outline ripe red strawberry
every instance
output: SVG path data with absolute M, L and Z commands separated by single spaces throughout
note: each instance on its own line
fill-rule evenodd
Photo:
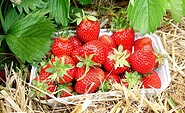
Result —
M 51 68 L 51 65 L 50 64 L 46 64 L 46 65 L 42 67 L 38 74 L 39 75 L 41 80 L 45 80 L 45 78 L 47 78 L 52 74 L 46 71 L 48 68 Z M 43 77 L 43 78 L 42 79 L 42 77 Z
M 52 58 L 51 61 L 51 68 L 48 68 L 46 71 L 50 73 L 51 73 L 50 78 L 54 79 L 57 82 L 61 84 L 65 84 L 70 82 L 75 78 L 76 68 L 76 64 L 70 56 L 64 55 L 63 56 L 57 57 Z
M 77 27 L 76 32 L 77 36 L 81 41 L 85 43 L 93 40 L 98 40 L 98 38 L 100 30 L 100 25 L 96 18 L 91 16 L 86 16 L 88 17 L 82 17 L 84 18 L 81 17 L 82 20 L 79 25 L 77 22 Z
M 57 86 L 57 91 L 60 91 L 57 93 L 57 97 L 65 97 L 72 96 L 72 94 L 74 91 L 72 85 L 73 84 L 61 84 Z
M 78 47 L 72 51 L 71 56 L 73 60 L 77 63 L 79 62 L 79 61 L 78 57 L 81 56 L 82 58 L 86 56 L 84 56 L 84 51 L 82 46 L 81 46 L 79 47 Z
M 124 76 L 122 76 L 123 78 L 122 79 L 122 83 L 129 89 L 133 88 L 134 87 L 138 87 L 140 85 L 141 81 L 142 75 L 135 71 L 133 72 L 125 72 Z
M 55 56 L 70 55 L 72 51 L 74 48 L 73 44 L 67 39 L 69 38 L 63 38 L 65 37 L 61 38 L 55 38 L 53 39 L 54 41 L 52 45 L 52 52 Z
M 108 72 L 104 72 L 106 82 L 107 81 L 116 82 L 116 83 L 120 83 L 120 79 L 119 75 Z
M 148 37 L 145 37 L 141 38 L 135 41 L 134 44 L 134 51 L 135 51 L 142 48 L 144 45 L 150 45 L 152 48 L 152 40 Z
M 123 30 L 119 30 L 112 33 L 114 34 L 111 36 L 114 41 L 115 42 L 117 46 L 122 45 L 124 49 L 128 49 L 128 50 L 132 51 L 132 47 L 134 44 L 134 36 L 135 38 L 134 30 L 132 29 L 121 29 Z
M 50 79 L 47 75 L 41 74 L 37 76 L 32 80 L 32 85 L 33 85 L 39 89 L 45 92 L 50 94 L 54 92 L 55 92 L 56 88 L 56 85 L 53 80 Z M 45 94 L 41 92 L 36 90 L 37 89 L 33 89 L 32 92 L 32 96 L 35 96 L 42 100 L 46 99 L 50 99 L 51 98 L 50 96 Z
M 80 68 L 77 69 L 76 77 L 76 81 L 77 79 L 75 86 L 75 90 L 78 94 L 91 93 L 95 92 L 103 81 L 104 79 L 104 73 L 102 69 L 98 67 L 90 67 L 90 68 L 86 74 L 85 76 L 84 75 L 85 71 L 86 71 L 85 67 L 82 67 Z M 84 77 L 83 78 L 81 78 L 83 75 Z
M 105 45 L 107 45 L 109 47 L 113 48 L 117 48 L 117 47 L 114 41 L 111 37 L 111 36 L 106 35 L 102 35 L 99 40 Z
M 142 46 L 144 47 L 138 50 L 133 52 L 135 53 L 131 54 L 130 59 L 130 61 L 132 69 L 142 74 L 145 74 L 152 70 L 155 64 L 156 60 L 156 56 L 153 51 L 153 48 L 149 45 L 144 45 L 146 46 Z
M 118 50 L 114 49 L 113 51 L 110 51 L 103 65 L 103 66 L 105 69 L 105 70 L 114 74 L 120 74 L 127 70 L 127 68 L 131 67 L 130 66 L 129 64 L 130 60 L 129 62 L 129 57 L 131 53 L 129 50 L 123 50 L 123 46 L 121 44 L 118 48 Z
M 144 88 L 160 88 L 161 86 L 161 81 L 158 75 L 158 73 L 153 70 L 151 70 L 149 74 L 145 75 L 142 76 L 142 82 L 144 86 Z
M 71 36 L 69 39 L 72 44 L 73 44 L 74 48 L 74 49 L 83 45 L 81 41 L 76 37 L 78 36 Z
M 105 77 L 105 81 L 100 85 L 99 89 L 106 92 L 110 91 L 112 88 L 112 83 L 120 83 L 120 79 L 119 75 L 110 73 L 108 72 L 104 72 Z
M 83 45 L 83 50 L 85 55 L 86 53 L 87 56 L 91 56 L 89 55 L 93 54 L 92 60 L 97 63 L 101 64 L 99 65 L 103 64 L 106 58 L 106 55 L 105 46 L 102 44 L 103 43 L 98 40 L 92 40 L 94 41 L 90 41 Z

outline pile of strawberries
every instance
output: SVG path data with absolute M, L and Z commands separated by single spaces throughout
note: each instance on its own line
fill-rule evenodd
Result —
M 90 18 L 86 18 L 81 21 L 77 27 L 76 32 L 73 36 L 60 36 L 53 38 L 53 42 L 52 46 L 51 55 L 47 56 L 49 60 L 46 64 L 39 69 L 38 75 L 33 79 L 32 84 L 38 88 L 54 96 L 59 97 L 64 97 L 73 95 L 78 94 L 95 93 L 97 91 L 107 91 L 111 90 L 111 83 L 119 83 L 124 85 L 130 89 L 135 87 L 148 88 L 161 88 L 161 81 L 158 75 L 155 70 L 158 66 L 158 55 L 154 51 L 152 44 L 152 40 L 146 36 L 135 41 L 135 34 L 132 28 L 115 30 L 111 36 L 105 35 L 100 36 L 100 25 L 98 21 Z M 36 95 L 40 97 L 40 99 L 47 99 L 51 97 L 42 93 L 37 92 L 39 91 L 34 91 Z

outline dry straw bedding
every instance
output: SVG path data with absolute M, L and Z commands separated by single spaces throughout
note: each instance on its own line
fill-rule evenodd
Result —
M 28 94 L 31 86 L 22 78 L 29 78 L 29 72 L 26 68 L 24 72 L 19 72 L 15 73 L 15 71 L 11 69 L 6 69 L 7 79 L 6 83 L 6 87 L 0 86 L 1 91 L 0 92 L 0 112 L 4 113 L 19 112 L 48 112 L 60 113 L 62 112 L 66 113 L 70 112 L 75 113 L 106 113 L 104 112 L 113 113 L 133 113 L 138 112 L 151 113 L 155 112 L 170 113 L 184 113 L 185 111 L 185 52 L 185 17 L 182 23 L 175 23 L 172 19 L 164 18 L 164 21 L 161 26 L 156 32 L 156 33 L 160 38 L 162 42 L 165 49 L 169 55 L 168 58 L 172 80 L 171 85 L 160 94 L 147 98 L 136 90 L 135 92 L 128 91 L 127 89 L 118 85 L 114 85 L 114 87 L 122 92 L 122 96 L 115 100 L 108 99 L 105 101 L 98 100 L 94 103 L 89 104 L 90 100 L 86 100 L 85 103 L 80 103 L 76 105 L 63 105 L 58 109 L 54 109 L 46 105 L 38 104 L 40 103 L 29 99 Z

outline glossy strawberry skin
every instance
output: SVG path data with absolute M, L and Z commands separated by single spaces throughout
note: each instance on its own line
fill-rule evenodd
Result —
M 53 39 L 54 41 L 52 45 L 52 52 L 55 56 L 70 55 L 72 51 L 74 48 L 73 44 L 67 39 L 61 38 L 55 38 Z
M 81 22 L 77 27 L 76 32 L 77 36 L 81 41 L 85 43 L 93 40 L 98 40 L 98 38 L 100 30 L 100 25 L 98 21 L 92 21 L 88 19 L 85 19 L 81 21 Z
M 153 70 L 151 71 L 150 72 L 148 75 L 144 76 L 142 76 L 142 83 L 144 86 L 144 88 L 153 88 L 151 87 L 156 88 L 160 88 L 161 86 L 161 81 L 159 77 L 157 72 Z
M 79 61 L 78 57 L 81 56 L 83 59 L 84 57 L 84 51 L 82 46 L 76 48 L 72 51 L 71 56 L 72 58 L 77 64 Z
M 58 76 L 57 81 L 59 84 L 65 84 L 71 82 L 73 80 L 74 80 L 76 72 L 76 64 L 70 56 L 66 55 L 62 55 L 62 56 L 56 58 L 58 58 L 60 62 L 62 62 L 62 58 L 64 58 L 64 64 L 65 62 L 64 66 L 66 64 L 70 64 L 74 67 L 71 69 L 66 70 L 66 71 L 68 75 L 65 74 L 61 75 Z M 56 61 L 55 58 L 52 58 L 51 61 L 53 63 Z M 61 68 L 57 68 L 60 70 L 64 70 L 64 67 L 59 67 Z
M 109 46 L 107 47 L 117 48 L 117 47 L 114 41 L 111 37 L 112 36 L 105 35 L 100 36 L 100 39 L 99 39 L 103 44 Z
M 82 68 L 78 68 L 76 75 L 76 79 L 77 81 L 75 85 L 75 91 L 79 94 L 83 94 L 87 92 L 88 93 L 94 93 L 98 88 L 103 81 L 104 79 L 104 73 L 102 69 L 98 67 L 90 67 L 90 69 L 87 73 L 85 77 L 78 81 L 78 79 L 82 77 L 85 71 L 85 67 L 80 67 Z M 91 90 L 90 88 L 89 90 L 90 86 L 91 88 Z M 92 85 L 93 84 L 94 82 L 94 85 Z M 91 85 L 93 86 L 92 87 L 91 86 Z
M 85 55 L 86 54 L 88 56 L 90 56 L 92 53 L 94 56 L 92 58 L 93 61 L 100 64 L 101 66 L 103 64 L 105 60 L 107 55 L 106 56 L 105 46 L 102 44 L 103 43 L 98 40 L 92 40 L 94 41 L 87 42 L 87 43 L 83 45 L 83 50 Z
M 74 49 L 83 45 L 81 41 L 76 37 L 78 36 L 71 36 L 69 39 L 69 41 L 73 44 L 74 48 Z
M 105 78 L 106 82 L 107 81 L 111 80 L 113 82 L 120 83 L 120 79 L 119 75 L 108 72 L 104 72 Z
M 134 44 L 134 36 L 135 38 L 134 30 L 132 29 L 122 29 L 124 30 L 119 30 L 114 32 L 112 36 L 111 36 L 114 41 L 115 42 L 117 46 L 122 45 L 124 49 L 128 49 L 128 50 L 132 51 L 132 47 Z
M 141 38 L 135 41 L 134 44 L 134 51 L 135 51 L 142 48 L 142 47 L 146 45 L 150 45 L 152 48 L 152 40 L 148 37 L 144 37 L 142 38 Z
M 114 74 L 120 74 L 124 72 L 130 68 L 126 66 L 122 67 L 117 67 L 119 68 L 115 69 L 115 61 L 110 59 L 107 57 L 103 65 L 103 66 L 105 69 L 105 70 Z M 114 54 L 113 51 L 114 50 L 110 51 L 109 51 L 108 55 Z M 130 62 L 130 58 L 125 59 L 128 61 L 126 62 Z M 130 53 L 131 55 L 131 52 L 127 50 L 129 55 Z
M 146 45 L 144 46 L 140 49 L 136 51 L 135 50 L 133 54 L 131 54 L 130 58 L 130 62 L 133 70 L 134 70 L 142 74 L 145 74 L 152 70 L 155 64 L 156 60 L 156 56 L 153 51 L 153 49 L 150 45 Z
M 40 77 L 41 82 L 42 81 L 49 77 L 49 76 L 52 74 L 46 71 L 48 68 L 51 68 L 51 66 L 52 65 L 48 64 L 43 67 L 41 69 L 38 74 Z

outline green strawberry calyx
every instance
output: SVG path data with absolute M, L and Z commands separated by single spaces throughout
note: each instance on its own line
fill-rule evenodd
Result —
M 85 58 L 83 58 L 79 56 L 78 57 L 79 61 L 80 60 L 79 64 L 78 62 L 76 66 L 80 68 L 81 67 L 85 66 L 85 72 L 82 77 L 81 77 L 78 79 L 76 80 L 78 81 L 84 78 L 89 70 L 90 70 L 90 67 L 99 66 L 100 66 L 100 64 L 93 61 L 92 59 L 94 55 L 95 54 L 90 54 L 88 57 L 86 53 L 85 56 Z
M 131 88 L 139 86 L 141 83 L 142 75 L 140 74 L 136 71 L 132 72 L 128 72 L 130 73 L 126 72 L 125 74 L 125 78 L 121 80 L 124 82 L 128 82 L 128 89 L 132 89 Z
M 114 68 L 117 69 L 119 67 L 124 67 L 125 66 L 130 67 L 130 64 L 125 60 L 131 55 L 127 53 L 127 50 L 124 50 L 123 52 L 123 47 L 124 46 L 120 45 L 118 46 L 118 50 L 114 48 L 113 47 L 114 53 L 108 56 L 108 57 L 110 60 L 114 60 L 115 64 Z
M 39 90 L 41 90 L 48 93 L 52 93 L 47 90 L 49 87 L 48 84 L 46 83 L 46 81 L 43 81 L 43 82 L 39 82 L 40 80 L 37 81 L 37 80 L 34 80 L 32 81 L 32 85 L 35 86 L 37 89 L 34 88 L 31 88 L 31 91 L 29 92 L 29 96 L 31 98 L 37 97 L 39 98 L 42 97 L 46 99 L 46 94 L 42 93 L 42 92 L 40 92 Z M 39 89 L 38 91 L 37 89 Z
M 57 87 L 57 92 L 56 90 L 57 96 L 57 97 L 61 97 L 59 96 L 64 92 L 69 93 L 67 94 L 72 94 L 70 93 L 71 91 L 70 87 L 69 89 L 68 86 L 72 86 L 72 83 L 68 83 L 66 84 L 59 84 Z
M 164 59 L 166 59 L 168 57 L 167 54 L 163 54 L 163 53 L 157 50 L 157 48 L 154 48 L 154 53 L 156 56 L 156 61 L 158 64 L 160 66 L 164 64 Z
M 99 86 L 99 90 L 106 92 L 110 91 L 112 89 L 111 82 L 112 81 L 105 81 Z
M 72 22 L 76 22 L 78 26 L 80 24 L 82 20 L 85 20 L 86 22 L 87 19 L 93 21 L 97 21 L 97 18 L 91 15 L 85 15 L 85 13 L 82 9 L 82 15 L 81 13 L 77 13 L 75 14 L 77 18 Z
M 53 62 L 54 63 L 50 62 L 51 68 L 46 69 L 46 72 L 52 73 L 51 74 L 49 78 L 53 79 L 55 81 L 59 81 L 59 78 L 61 78 L 65 83 L 64 76 L 70 77 L 68 78 L 72 78 L 71 77 L 68 73 L 67 71 L 74 68 L 75 67 L 71 65 L 73 64 L 66 64 L 65 61 L 65 57 L 62 57 L 60 61 L 57 57 L 55 57 L 55 61 Z

